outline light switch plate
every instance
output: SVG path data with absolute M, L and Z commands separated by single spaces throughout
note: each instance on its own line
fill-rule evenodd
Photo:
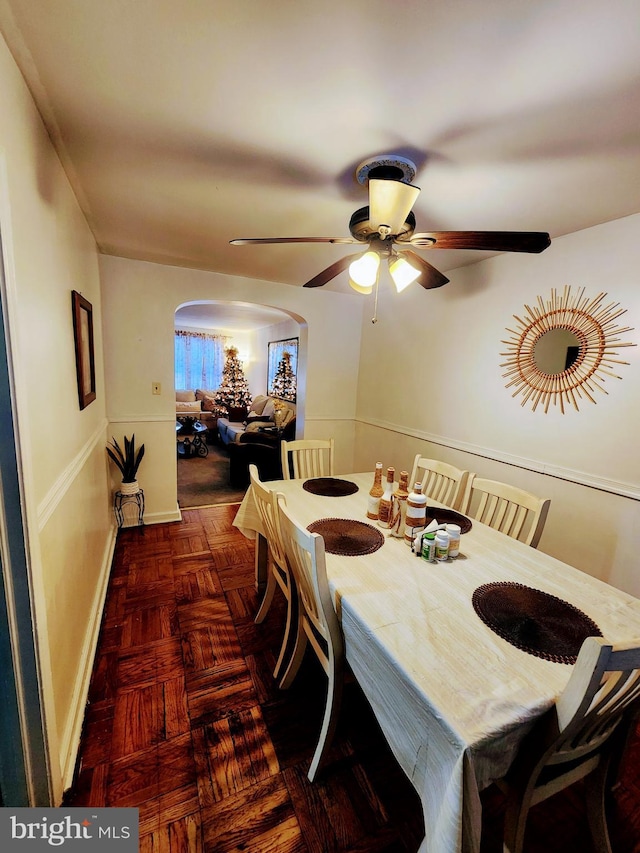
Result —
M 161 393 L 161 383 L 159 382 L 153 382 L 152 385 L 152 394 L 155 395 L 160 395 Z

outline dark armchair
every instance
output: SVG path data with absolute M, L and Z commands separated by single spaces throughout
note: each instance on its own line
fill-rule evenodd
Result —
M 258 469 L 259 476 L 262 481 L 282 479 L 281 450 L 281 440 L 291 440 L 295 439 L 296 423 L 294 418 L 284 428 L 280 434 L 266 431 L 244 432 L 239 441 L 227 445 L 230 461 L 230 485 L 234 488 L 242 488 L 249 485 L 249 465 L 255 464 Z

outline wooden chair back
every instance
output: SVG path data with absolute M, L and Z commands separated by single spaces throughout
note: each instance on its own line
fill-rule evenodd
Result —
M 422 486 L 422 493 L 428 497 L 460 512 L 465 512 L 468 499 L 467 486 L 469 472 L 457 468 L 447 463 L 423 457 L 418 453 L 414 460 L 409 486 L 413 488 L 414 484 L 420 482 Z
M 257 467 L 253 464 L 249 466 L 250 484 L 257 509 L 268 545 L 270 556 L 276 563 L 281 570 L 288 570 L 280 527 L 280 516 L 278 506 L 278 493 L 265 487 L 259 478 Z
M 307 644 L 312 647 L 328 678 L 327 698 L 321 732 L 308 775 L 312 782 L 324 760 L 336 728 L 342 690 L 344 658 L 344 648 L 342 631 L 334 608 L 327 578 L 324 541 L 323 537 L 301 527 L 289 513 L 282 495 L 279 496 L 279 507 L 284 548 L 295 582 L 298 595 L 299 613 L 298 633 L 293 654 L 280 686 L 284 688 L 288 687 L 299 669 Z
M 291 650 L 291 641 L 297 618 L 297 597 L 294 583 L 292 579 L 284 548 L 280 526 L 280 513 L 278 505 L 278 498 L 285 500 L 283 496 L 266 488 L 260 480 L 257 467 L 253 464 L 249 465 L 250 487 L 261 522 L 268 549 L 267 556 L 267 575 L 264 595 L 254 620 L 257 625 L 263 622 L 272 604 L 276 590 L 279 586 L 284 596 L 287 604 L 283 638 L 274 670 L 274 678 L 279 679 L 288 663 L 287 653 Z
M 604 807 L 608 767 L 614 752 L 623 743 L 622 739 L 614 740 L 616 733 L 623 735 L 640 710 L 640 640 L 614 646 L 601 637 L 589 637 L 584 641 L 567 685 L 550 712 L 542 718 L 526 738 L 509 772 L 501 784 L 508 796 L 505 826 L 505 849 L 514 853 L 520 853 L 523 847 L 527 813 L 531 807 L 581 779 L 585 780 L 589 824 L 597 851 L 611 851 Z
M 471 473 L 469 480 L 469 499 L 466 511 L 468 515 L 483 523 L 533 547 L 537 547 L 545 525 L 550 505 L 550 499 L 540 498 L 528 492 L 508 484 L 476 477 Z
M 334 438 L 326 440 L 305 439 L 292 441 L 281 441 L 283 479 L 311 478 L 329 476 L 334 475 Z

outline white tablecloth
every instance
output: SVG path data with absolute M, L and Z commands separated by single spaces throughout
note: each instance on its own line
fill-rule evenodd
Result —
M 640 601 L 574 568 L 474 521 L 472 530 L 462 536 L 459 559 L 443 563 L 428 563 L 414 556 L 404 541 L 387 536 L 381 549 L 367 556 L 349 557 L 327 554 L 327 572 L 344 632 L 346 656 L 395 755 L 422 799 L 426 833 L 420 853 L 456 853 L 479 850 L 481 820 L 479 791 L 506 772 L 523 736 L 539 715 L 549 708 L 566 685 L 572 668 L 524 653 L 500 638 L 479 619 L 472 606 L 472 595 L 477 586 L 494 581 L 515 581 L 562 598 L 590 615 L 610 642 L 640 638 Z M 359 485 L 357 494 L 338 498 L 313 495 L 303 489 L 301 480 L 266 483 L 284 494 L 291 512 L 303 527 L 320 518 L 349 518 L 366 521 L 367 496 L 373 473 L 339 475 Z M 262 529 L 250 488 L 233 523 L 251 539 Z

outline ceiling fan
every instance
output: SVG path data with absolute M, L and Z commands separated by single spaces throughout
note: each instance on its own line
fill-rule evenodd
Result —
M 350 237 L 296 237 L 240 238 L 230 241 L 232 245 L 302 243 L 368 244 L 365 251 L 345 256 L 332 264 L 305 283 L 303 287 L 318 287 L 324 285 L 348 268 L 351 288 L 361 293 L 370 293 L 377 282 L 381 259 L 386 259 L 391 276 L 398 291 L 415 281 L 427 289 L 440 287 L 450 280 L 413 250 L 444 249 L 467 249 L 500 252 L 540 253 L 551 244 L 549 234 L 545 232 L 457 231 L 415 232 L 416 220 L 412 210 L 421 189 L 411 184 L 416 172 L 415 164 L 406 158 L 396 155 L 381 155 L 362 162 L 356 169 L 356 178 L 361 185 L 368 181 L 369 205 L 354 211 L 349 223 Z

